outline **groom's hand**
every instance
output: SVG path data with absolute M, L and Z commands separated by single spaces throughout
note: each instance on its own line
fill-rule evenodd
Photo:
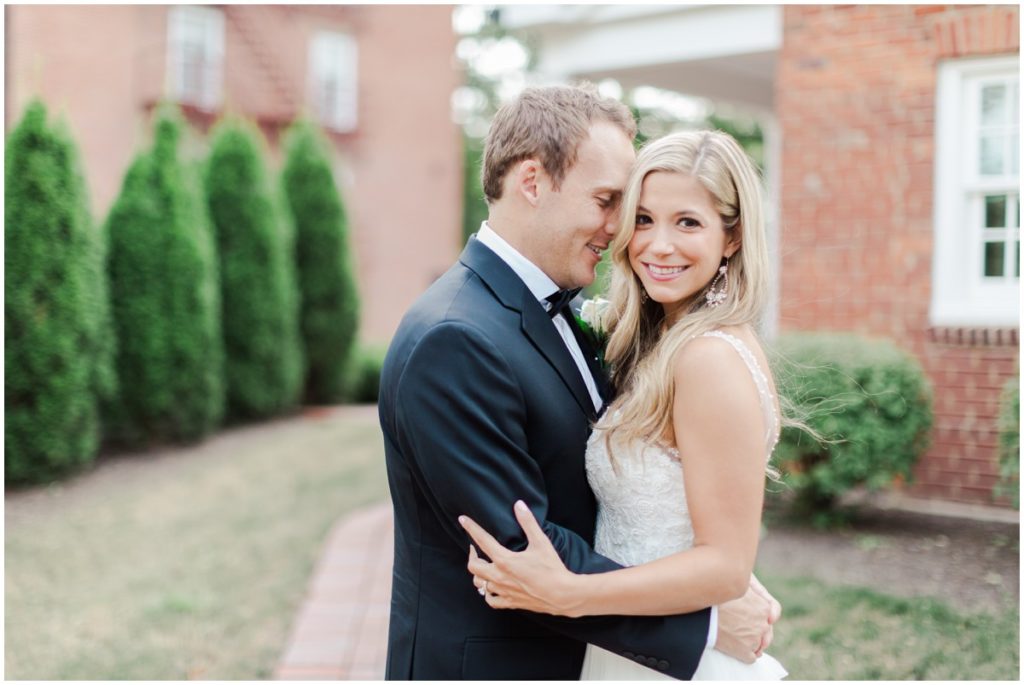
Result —
M 742 597 L 718 606 L 718 632 L 715 648 L 745 663 L 753 663 L 756 659 L 771 643 L 773 635 L 772 625 L 781 612 L 781 606 L 767 592 L 753 576 L 746 592 Z
M 750 589 L 762 596 L 769 602 L 770 608 L 770 612 L 769 623 L 774 624 L 780 618 L 782 611 L 781 604 L 767 590 L 752 573 L 750 580 Z M 764 647 L 768 647 L 767 643 Z

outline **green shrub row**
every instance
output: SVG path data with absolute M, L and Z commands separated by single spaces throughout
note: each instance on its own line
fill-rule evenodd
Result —
M 294 408 L 304 394 L 312 402 L 339 402 L 350 390 L 360 397 L 375 395 L 374 361 L 350 360 L 358 322 L 357 296 L 347 246 L 347 222 L 324 143 L 314 125 L 299 121 L 288 131 L 285 168 L 279 184 L 272 183 L 264 165 L 264 144 L 255 126 L 231 118 L 215 126 L 208 158 L 201 164 L 181 153 L 188 130 L 175 107 L 159 107 L 155 120 L 153 145 L 135 157 L 101 231 L 90 222 L 85 186 L 72 141 L 63 127 L 48 124 L 43 103 L 34 102 L 7 138 L 5 212 L 5 404 L 5 458 L 8 483 L 49 481 L 94 459 L 101 442 L 128 445 L 201 439 L 225 421 L 262 418 Z
M 830 511 L 840 496 L 857 485 L 879 490 L 897 479 L 910 480 L 913 466 L 927 447 L 933 418 L 931 390 L 918 360 L 890 342 L 846 334 L 799 333 L 780 336 L 773 347 L 773 367 L 783 408 L 802 425 L 785 426 L 774 458 L 795 498 L 797 509 L 814 514 Z
M 286 141 L 286 161 L 283 172 L 283 184 L 297 233 L 296 258 L 301 296 L 300 321 L 305 357 L 307 361 L 306 400 L 312 403 L 332 403 L 344 399 L 346 384 L 345 374 L 356 335 L 359 312 L 348 248 L 348 221 L 336 189 L 330 159 L 325 153 L 316 128 L 307 122 L 299 122 L 290 131 Z
M 137 156 L 125 176 L 121 190 L 107 218 L 106 229 L 110 244 L 108 265 L 113 316 L 118 343 L 117 370 L 121 385 L 120 401 L 111 409 L 111 440 L 122 444 L 200 439 L 219 426 L 224 411 L 223 352 L 217 258 L 199 188 L 187 171 L 179 150 L 183 126 L 175 110 L 163 109 L 157 117 L 153 147 Z
M 116 387 L 113 365 L 113 339 L 103 266 L 105 247 L 103 236 L 90 221 L 86 190 L 75 147 L 63 124 L 50 125 L 43 103 L 31 102 L 19 124 L 8 134 L 5 158 L 5 478 L 14 481 L 32 481 L 68 471 L 93 459 L 101 436 L 100 403 L 111 398 Z
M 281 203 L 275 197 L 264 165 L 259 133 L 252 125 L 232 118 L 219 124 L 214 130 L 210 156 L 205 169 L 206 200 L 215 236 L 219 258 L 228 414 L 233 419 L 263 418 L 285 411 L 298 404 L 303 376 L 302 342 L 298 325 L 299 296 L 294 258 L 294 237 Z

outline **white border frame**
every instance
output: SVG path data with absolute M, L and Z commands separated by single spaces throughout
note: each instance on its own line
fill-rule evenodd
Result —
M 980 180 L 975 175 L 976 144 L 973 128 L 968 127 L 974 116 L 968 109 L 970 101 L 965 87 L 980 78 L 1019 73 L 1019 55 L 962 59 L 940 63 L 937 73 L 933 220 L 934 234 L 934 251 L 932 267 L 932 295 L 929 316 L 931 324 L 937 326 L 1018 326 L 1020 318 L 1019 279 L 996 284 L 984 282 L 980 270 L 981 234 L 979 225 L 971 220 L 969 212 L 975 203 L 970 196 L 979 192 L 1020 192 L 1020 175 Z

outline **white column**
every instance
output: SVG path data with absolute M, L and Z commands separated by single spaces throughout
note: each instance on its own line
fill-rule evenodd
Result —
M 765 113 L 758 119 L 763 133 L 764 153 L 764 173 L 766 192 L 765 216 L 771 273 L 768 302 L 764 318 L 762 333 L 767 340 L 773 339 L 777 334 L 779 329 L 781 286 L 781 175 L 782 171 L 781 156 L 781 132 L 776 118 L 773 113 Z

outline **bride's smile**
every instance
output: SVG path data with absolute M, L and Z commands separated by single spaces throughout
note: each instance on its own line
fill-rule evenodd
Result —
M 665 306 L 666 312 L 670 314 L 689 302 L 703 290 L 714 277 L 724 257 L 732 256 L 738 246 L 729 242 L 720 216 L 710 194 L 694 176 L 677 172 L 653 171 L 643 181 L 633 234 L 628 246 L 630 263 L 650 298 Z

